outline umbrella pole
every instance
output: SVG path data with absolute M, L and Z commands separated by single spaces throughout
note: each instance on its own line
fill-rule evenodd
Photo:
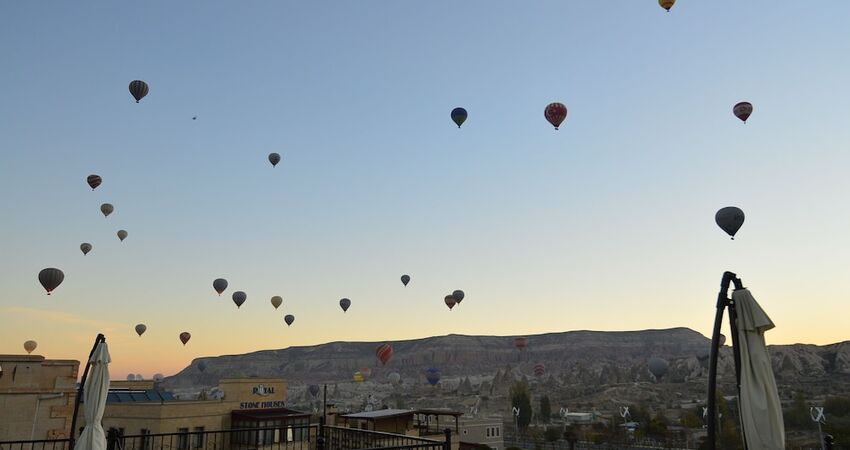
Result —
M 741 435 L 743 442 L 744 449 L 747 450 L 747 446 L 745 434 L 745 430 L 743 426 L 742 416 L 740 413 L 741 409 L 740 405 L 741 400 L 740 396 L 741 392 L 741 354 L 739 344 L 739 338 L 737 326 L 737 311 L 734 301 L 730 301 L 728 306 L 729 312 L 730 327 L 732 340 L 736 378 L 737 398 L 739 416 L 739 420 Z M 738 285 L 736 282 L 736 289 L 739 289 Z
M 78 412 L 82 397 L 85 383 L 90 369 L 91 363 L 90 361 L 99 343 L 105 342 L 105 336 L 102 334 L 98 334 L 88 357 L 86 361 L 86 365 L 82 376 L 75 400 L 75 404 L 71 424 L 71 428 L 69 450 L 73 450 L 75 445 L 76 427 Z
M 723 318 L 725 308 L 729 305 L 728 291 L 730 283 L 734 281 L 736 289 L 742 287 L 741 281 L 737 278 L 736 274 L 726 271 L 723 275 L 717 301 L 710 353 L 709 372 L 709 380 L 707 404 L 707 437 L 708 449 L 713 450 L 716 448 L 716 430 L 717 426 L 716 407 L 716 386 L 717 364 L 720 336 L 720 330 Z

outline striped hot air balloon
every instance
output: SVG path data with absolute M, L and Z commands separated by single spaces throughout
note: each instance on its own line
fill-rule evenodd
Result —
M 87 181 L 88 185 L 92 188 L 92 190 L 96 189 L 98 186 L 102 184 L 102 178 L 96 174 L 92 174 L 87 177 Z
M 555 102 L 547 105 L 544 111 L 544 115 L 547 121 L 554 126 L 555 130 L 558 130 L 560 125 L 564 121 L 567 116 L 567 109 L 565 105 L 561 103 Z
M 129 91 L 136 101 L 137 103 L 148 94 L 149 90 L 148 84 L 143 81 L 139 80 L 135 80 L 130 82 L 129 87 Z
M 536 377 L 542 377 L 545 373 L 545 368 L 544 364 L 540 363 L 537 363 L 533 368 L 533 372 Z
M 376 350 L 376 355 L 380 361 L 383 366 L 389 361 L 393 354 L 393 349 L 392 345 L 388 343 L 385 343 L 378 346 Z

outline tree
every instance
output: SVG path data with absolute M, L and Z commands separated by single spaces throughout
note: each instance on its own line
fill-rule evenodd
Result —
M 516 418 L 517 427 L 519 428 L 517 431 L 526 429 L 531 422 L 532 410 L 530 392 L 527 384 L 523 381 L 515 381 L 510 388 L 511 406 L 519 410 L 519 414 Z
M 578 433 L 573 425 L 568 425 L 565 430 L 563 436 L 570 446 L 570 450 L 574 450 L 575 445 L 578 440 Z
M 551 412 L 551 405 L 548 396 L 544 395 L 539 399 L 539 417 L 541 422 L 546 423 L 550 422 Z
M 544 433 L 544 437 L 545 441 L 549 443 L 553 443 L 554 448 L 554 442 L 559 440 L 561 436 L 561 432 L 559 428 L 550 426 L 545 429 Z

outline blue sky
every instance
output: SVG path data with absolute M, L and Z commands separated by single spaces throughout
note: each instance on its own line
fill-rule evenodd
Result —
M 611 2 L 280 2 L 8 3 L 0 6 L 0 83 L 4 88 L 0 110 L 0 284 L 0 352 L 18 353 L 22 341 L 35 338 L 47 357 L 80 357 L 95 334 L 107 328 L 114 349 L 145 368 L 177 369 L 196 356 L 341 340 L 388 340 L 447 333 L 520 334 L 577 329 L 633 329 L 687 326 L 708 333 L 718 281 L 724 269 L 738 271 L 779 326 L 768 341 L 825 343 L 848 339 L 844 322 L 850 278 L 848 191 L 850 101 L 846 2 L 701 2 L 680 0 L 670 13 L 644 0 Z M 731 241 L 713 224 L 714 211 L 729 204 L 742 207 L 748 216 L 737 240 Z M 45 297 L 35 278 L 41 267 L 60 266 L 68 277 L 53 297 Z M 543 118 L 543 107 L 554 100 L 566 103 L 570 115 L 557 133 Z M 133 78 L 148 81 L 151 94 L 136 105 L 126 90 Z M 746 126 L 731 115 L 732 104 L 749 99 L 756 109 Z M 465 303 L 451 312 L 442 304 L 443 295 L 458 287 L 467 291 Z M 448 114 L 457 105 L 469 110 L 468 122 L 458 131 Z M 209 284 L 221 275 L 232 283 L 225 297 L 216 298 Z M 228 298 L 234 288 L 248 292 L 248 302 L 238 312 Z M 89 173 L 100 173 L 105 183 L 92 193 L 83 182 Z M 107 219 L 98 213 L 100 202 L 113 202 L 117 211 Z M 181 347 L 175 336 L 182 330 L 194 332 L 190 346 Z M 352 298 L 353 308 L 343 316 L 336 303 L 342 297 Z M 138 321 L 150 327 L 143 341 L 131 332 Z M 267 299 L 282 294 L 285 305 L 275 312 Z M 270 151 L 284 159 L 275 169 L 265 160 Z M 77 246 L 86 240 L 95 246 L 84 258 Z M 286 329 L 281 317 L 291 311 L 298 319 Z M 414 278 L 405 290 L 397 279 L 403 272 Z M 114 235 L 121 227 L 130 233 L 123 244 Z M 165 351 L 176 353 L 167 363 L 157 358 Z

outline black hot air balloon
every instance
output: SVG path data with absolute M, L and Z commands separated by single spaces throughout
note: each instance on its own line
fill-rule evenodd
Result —
M 288 326 L 291 326 L 295 319 L 294 315 L 289 314 L 285 316 L 284 320 Z
M 310 385 L 309 384 L 308 390 L 309 394 L 314 398 L 319 394 L 320 388 L 318 385 L 314 384 Z
M 406 274 L 401 276 L 401 281 L 405 287 L 406 286 L 407 286 L 411 279 L 412 278 L 408 275 Z
M 228 284 L 227 280 L 226 280 L 222 278 L 218 278 L 213 281 L 213 286 L 215 291 L 220 295 L 227 288 Z
M 80 249 L 83 253 L 85 255 L 91 251 L 93 247 L 92 246 L 90 243 L 83 243 L 80 245 Z
M 233 302 L 237 305 L 237 308 L 240 308 L 242 304 L 246 301 L 247 297 L 246 293 L 242 291 L 237 291 L 232 294 L 232 298 Z
M 457 302 L 453 295 L 448 295 L 444 297 L 444 301 L 447 306 L 450 310 L 455 306 Z
M 181 332 L 179 336 L 180 341 L 182 342 L 184 346 L 185 346 L 187 342 L 191 339 L 191 334 L 188 332 Z
M 280 161 L 281 160 L 281 156 L 277 153 L 271 153 L 267 156 L 270 163 L 271 163 L 273 167 L 277 165 Z
M 467 111 L 461 107 L 456 107 L 451 112 L 451 118 L 458 127 L 459 129 L 463 123 L 464 123 L 468 116 Z
M 148 94 L 149 90 L 148 84 L 143 81 L 139 80 L 135 80 L 130 82 L 129 86 L 129 90 L 131 94 L 135 99 L 137 103 Z
M 734 236 L 744 223 L 745 216 L 743 211 L 736 207 L 723 207 L 715 214 L 715 220 L 718 226 L 722 229 L 734 239 Z
M 39 272 L 38 279 L 47 292 L 47 296 L 62 283 L 64 279 L 64 273 L 60 269 L 54 268 L 45 268 Z
M 752 113 L 753 111 L 753 105 L 749 102 L 740 102 L 733 106 L 733 114 L 738 118 L 745 123 Z
M 87 180 L 88 185 L 92 188 L 92 190 L 96 189 L 98 186 L 102 184 L 102 178 L 97 175 L 93 174 L 88 176 L 86 182 Z
M 465 296 L 464 292 L 461 290 L 454 290 L 452 294 L 457 304 L 461 303 Z
M 104 217 L 108 217 L 114 210 L 114 206 L 111 204 L 107 203 L 103 203 L 100 208 L 101 211 L 104 216 Z
M 648 363 L 648 369 L 658 382 L 666 373 L 670 364 L 666 360 L 656 357 L 651 357 Z
M 348 310 L 351 304 L 351 300 L 347 298 L 344 298 L 339 301 L 340 308 L 345 312 Z

